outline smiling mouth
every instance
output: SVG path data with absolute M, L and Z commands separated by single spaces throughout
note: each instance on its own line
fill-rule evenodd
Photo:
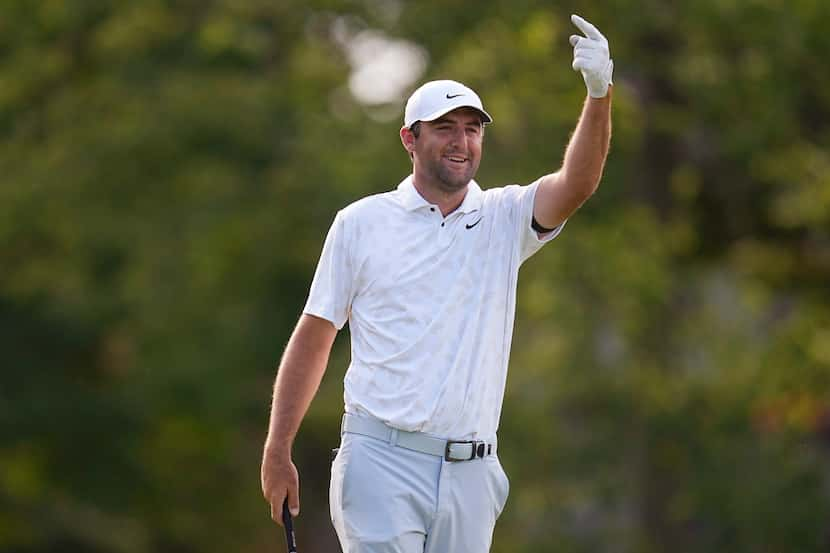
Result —
M 454 155 L 450 155 L 448 156 L 444 156 L 445 158 L 446 159 L 453 163 L 460 164 L 466 163 L 469 159 L 463 156 Z

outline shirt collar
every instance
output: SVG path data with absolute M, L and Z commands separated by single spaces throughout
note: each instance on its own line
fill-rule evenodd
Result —
M 413 176 L 409 175 L 399 184 L 398 189 L 403 207 L 408 211 L 413 211 L 419 208 L 430 206 L 432 205 L 422 197 L 415 187 L 413 181 Z M 468 185 L 467 192 L 462 203 L 456 211 L 463 213 L 470 213 L 477 210 L 481 207 L 483 193 L 480 187 L 475 180 L 471 180 Z

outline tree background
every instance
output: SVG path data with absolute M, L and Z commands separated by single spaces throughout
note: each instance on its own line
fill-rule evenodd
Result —
M 197 0 L 3 0 L 0 11 L 0 551 L 22 553 L 267 552 L 284 547 L 259 489 L 259 465 L 276 363 L 301 310 L 327 228 L 338 209 L 364 195 L 389 190 L 410 170 L 397 136 L 405 97 L 423 80 L 454 77 L 477 89 L 493 116 L 478 180 L 484 188 L 530 181 L 557 168 L 585 94 L 582 78 L 571 70 L 569 13 L 584 15 L 607 35 L 615 62 L 614 135 L 606 173 L 598 193 L 572 218 L 562 236 L 525 264 L 520 275 L 517 325 L 500 435 L 500 455 L 511 480 L 511 496 L 496 529 L 493 552 L 810 552 L 830 549 L 830 33 L 830 3 L 820 0 L 585 1 Z M 337 443 L 349 333 L 341 332 L 323 385 L 299 434 L 294 454 L 301 473 L 303 507 L 296 533 L 303 552 L 338 550 L 327 509 L 328 451 Z

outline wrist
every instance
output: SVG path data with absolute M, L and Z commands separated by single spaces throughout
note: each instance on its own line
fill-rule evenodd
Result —
M 607 85 L 604 89 L 600 89 L 594 90 L 588 89 L 588 96 L 593 99 L 598 100 L 605 98 L 608 94 L 608 88 Z
M 266 439 L 264 447 L 264 456 L 277 460 L 288 460 L 291 456 L 292 444 L 290 440 L 282 439 L 277 439 L 270 436 Z
M 588 98 L 595 100 L 605 100 L 609 98 L 612 92 L 613 84 L 609 84 L 605 89 L 603 93 L 592 94 L 590 90 L 588 90 Z
M 593 98 L 604 98 L 608 93 L 609 88 L 613 83 L 613 60 L 610 59 L 602 70 L 596 73 L 590 74 L 585 73 L 584 78 L 589 95 Z

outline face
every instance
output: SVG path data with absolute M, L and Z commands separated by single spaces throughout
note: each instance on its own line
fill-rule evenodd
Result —
M 479 113 L 471 108 L 459 108 L 433 121 L 420 123 L 420 135 L 416 139 L 407 128 L 402 131 L 402 137 L 407 148 L 413 155 L 415 170 L 419 180 L 425 180 L 445 192 L 450 193 L 463 189 L 475 175 L 480 163 L 482 149 L 483 127 Z M 410 137 L 404 137 L 404 131 L 409 131 Z

